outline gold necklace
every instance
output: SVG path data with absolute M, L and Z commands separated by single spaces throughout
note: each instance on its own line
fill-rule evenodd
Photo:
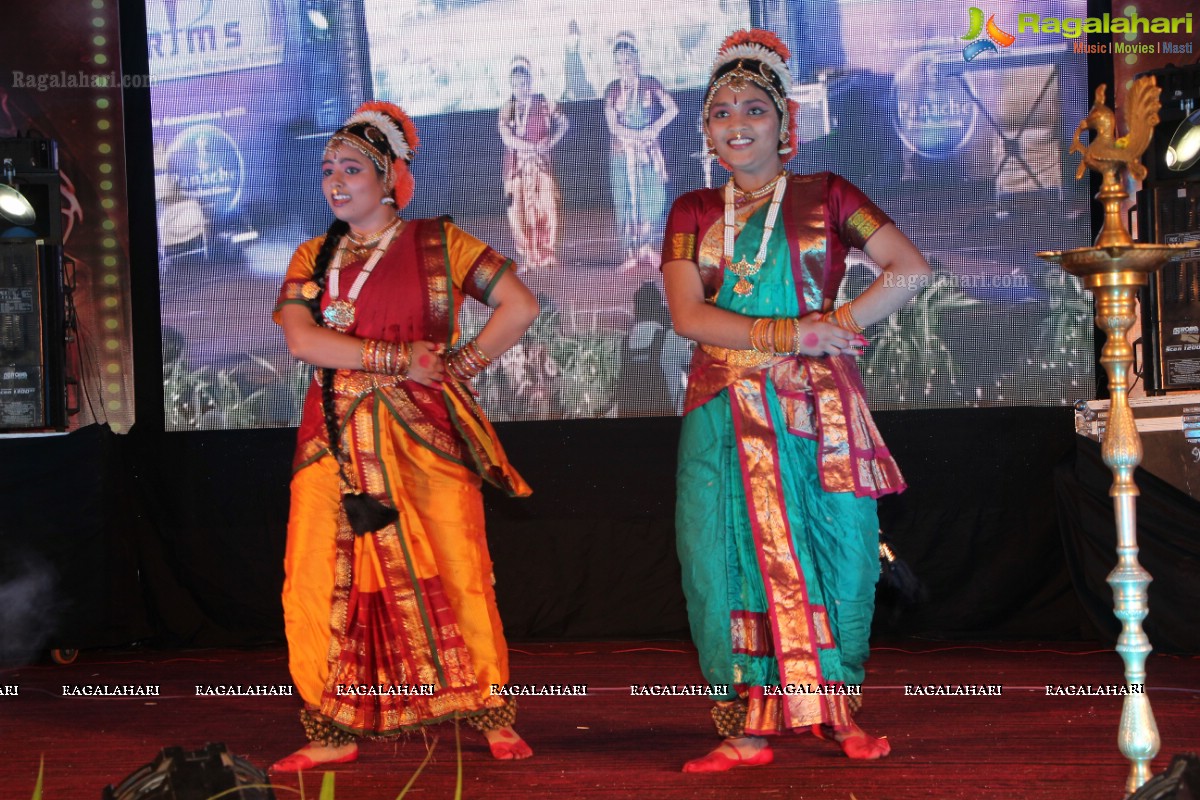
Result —
M 345 237 L 346 241 L 345 246 L 350 255 L 355 258 L 360 258 L 373 248 L 390 232 L 400 224 L 401 220 L 397 217 L 376 232 L 365 236 L 357 234 L 352 230 L 347 231 Z
M 743 190 L 734 183 L 734 187 L 737 203 L 742 205 L 748 202 L 762 198 L 773 191 L 778 181 L 786 175 L 786 171 L 782 171 L 776 177 L 760 188 L 752 191 L 747 191 Z

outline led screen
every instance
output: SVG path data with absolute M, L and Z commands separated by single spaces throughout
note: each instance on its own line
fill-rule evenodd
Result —
M 674 0 L 585 3 L 562 0 L 281 0 L 148 3 L 164 352 L 166 414 L 172 429 L 295 425 L 308 372 L 289 358 L 269 313 L 295 245 L 324 231 L 332 218 L 319 193 L 319 161 L 325 139 L 361 100 L 397 101 L 416 117 L 423 143 L 413 167 L 418 191 L 405 216 L 445 215 L 517 262 L 520 276 L 541 299 L 542 314 L 521 342 L 475 380 L 486 410 L 496 421 L 676 414 L 680 408 L 691 346 L 671 331 L 657 265 L 662 216 L 678 194 L 729 179 L 704 151 L 698 110 L 710 62 L 725 34 L 751 24 L 774 29 L 792 48 L 800 138 L 791 171 L 836 171 L 862 187 L 926 253 L 939 278 L 906 308 L 868 331 L 872 342 L 860 364 L 874 408 L 1068 404 L 1093 395 L 1090 303 L 1075 281 L 1035 257 L 1034 252 L 1088 244 L 1089 200 L 1065 148 L 1087 108 L 1085 59 L 1061 33 L 1017 32 L 1015 1 L 987 7 L 1003 37 L 980 28 L 961 3 Z M 635 129 L 673 114 L 662 133 L 634 149 L 614 144 L 613 117 Z M 846 296 L 861 290 L 879 269 L 855 251 Z M 461 322 L 468 334 L 486 319 L 486 308 L 468 300 Z M 1045 14 L 1085 16 L 1084 2 L 1046 3 Z

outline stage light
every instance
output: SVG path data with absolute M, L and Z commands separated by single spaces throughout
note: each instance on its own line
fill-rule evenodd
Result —
M 328 0 L 304 0 L 304 15 L 308 23 L 306 34 L 311 40 L 318 41 L 328 40 L 332 35 L 336 16 L 336 7 Z
M 6 220 L 15 225 L 27 227 L 33 224 L 36 220 L 36 212 L 30 203 L 14 185 L 16 171 L 11 158 L 4 158 L 2 168 L 3 184 L 0 184 L 0 214 Z
M 115 788 L 111 784 L 103 790 L 103 800 L 204 800 L 218 794 L 236 800 L 276 800 L 266 775 L 246 760 L 228 753 L 224 744 L 211 743 L 201 750 L 186 752 L 179 746 L 163 748 L 154 761 L 134 771 Z
M 1184 119 L 1177 128 L 1165 152 L 1165 164 L 1171 170 L 1180 172 L 1189 170 L 1200 158 L 1200 109 L 1197 109 Z M 1186 110 L 1190 110 L 1190 101 L 1189 106 Z
M 319 31 L 326 32 L 330 27 L 328 19 L 322 11 L 314 8 L 307 9 L 307 16 L 310 24 Z

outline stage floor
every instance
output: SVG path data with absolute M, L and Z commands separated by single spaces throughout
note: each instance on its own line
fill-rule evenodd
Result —
M 775 764 L 709 776 L 681 774 L 682 761 L 704 753 L 716 743 L 704 697 L 631 695 L 631 686 L 700 684 L 694 648 L 685 642 L 519 643 L 512 647 L 512 684 L 587 685 L 587 696 L 522 698 L 518 728 L 536 750 L 533 760 L 494 762 L 477 734 L 462 728 L 463 798 L 731 798 L 766 796 L 823 800 L 885 800 L 973 798 L 1088 800 L 1123 797 L 1128 764 L 1117 748 L 1120 696 L 1060 694 L 1058 688 L 1123 685 L 1123 668 L 1118 654 L 1086 643 L 972 643 L 907 640 L 874 647 L 859 722 L 870 732 L 889 736 L 893 753 L 880 762 L 851 762 L 833 746 L 806 734 L 775 741 Z M 45 800 L 99 798 L 106 784 L 116 784 L 171 745 L 191 750 L 219 741 L 261 769 L 302 744 L 297 696 L 199 696 L 197 686 L 290 686 L 283 647 L 251 651 L 86 651 L 70 666 L 43 663 L 0 673 L 0 780 L 10 798 L 31 796 L 41 757 L 45 758 Z M 1152 654 L 1148 666 L 1148 691 L 1163 742 L 1153 772 L 1162 771 L 1174 754 L 1200 749 L 1200 672 L 1198 658 Z M 416 734 L 396 740 L 363 742 L 359 762 L 335 768 L 337 800 L 393 800 L 424 758 L 427 740 Z M 411 798 L 453 798 L 457 772 L 454 725 L 432 728 L 429 739 L 437 738 L 433 758 L 407 796 Z M 158 686 L 158 696 L 74 696 L 79 687 L 149 686 Z M 1001 686 L 1000 695 L 915 693 L 906 687 L 961 687 Z M 278 798 L 298 797 L 295 774 L 275 778 Z M 304 774 L 304 795 L 317 797 L 322 775 Z

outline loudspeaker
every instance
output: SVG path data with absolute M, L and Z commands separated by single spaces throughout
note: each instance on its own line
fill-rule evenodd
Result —
M 65 351 L 64 315 L 60 249 L 32 239 L 0 239 L 0 431 L 48 429 L 66 429 Z
M 206 800 L 218 794 L 231 800 L 276 800 L 266 775 L 243 758 L 229 754 L 223 743 L 210 743 L 200 750 L 186 752 L 179 746 L 163 748 L 154 761 L 134 771 L 115 788 L 111 784 L 103 790 L 102 800 Z
M 1182 172 L 1169 170 L 1165 162 L 1166 149 L 1179 125 L 1200 102 L 1200 64 L 1181 68 L 1169 67 L 1144 74 L 1154 76 L 1161 89 L 1160 121 L 1142 158 L 1147 175 L 1138 194 L 1137 207 L 1140 240 L 1147 242 L 1172 243 L 1200 240 L 1200 163 Z M 1143 377 L 1148 395 L 1161 395 L 1167 392 L 1200 390 L 1200 246 L 1173 259 L 1152 275 L 1141 297 L 1144 364 Z
M 1193 752 L 1174 756 L 1166 771 L 1154 776 L 1126 800 L 1200 800 L 1200 759 Z

